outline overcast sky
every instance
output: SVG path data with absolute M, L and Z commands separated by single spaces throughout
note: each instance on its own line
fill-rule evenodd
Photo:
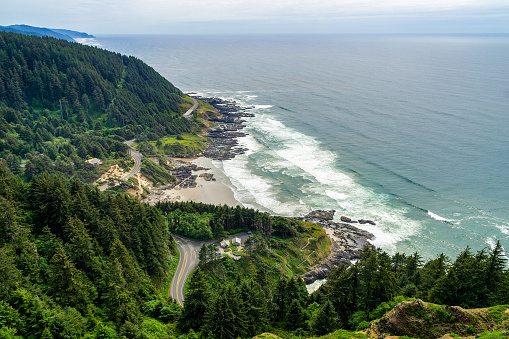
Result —
M 292 0 L 108 0 L 1 0 L 0 25 L 23 24 L 42 27 L 63 28 L 87 32 L 92 34 L 147 33 L 180 34 L 184 33 L 199 34 L 272 33 L 509 33 L 509 0 Z

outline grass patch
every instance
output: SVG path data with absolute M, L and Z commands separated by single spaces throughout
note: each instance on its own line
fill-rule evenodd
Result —
M 318 339 L 350 339 L 354 338 L 363 339 L 368 339 L 369 337 L 368 335 L 363 333 L 357 332 L 353 332 L 341 329 L 339 330 L 334 332 L 320 337 L 311 337 L 309 338 Z
M 192 154 L 201 153 L 206 147 L 207 138 L 199 136 L 194 134 L 188 133 L 183 133 L 178 135 L 172 135 L 161 138 L 156 141 L 151 141 L 150 144 L 154 146 L 159 153 L 173 156 L 183 154 Z
M 149 180 L 153 183 L 155 187 L 162 185 L 168 184 L 169 182 L 173 182 L 176 178 L 172 175 L 164 168 L 147 159 L 142 160 L 141 173 Z
M 509 309 L 509 305 L 499 305 L 488 308 L 487 316 L 495 320 L 499 324 L 508 319 L 509 319 L 509 312 L 505 312 Z
M 304 227 L 310 234 L 311 237 L 315 238 L 319 238 L 326 235 L 326 233 L 324 229 L 315 224 L 310 223 L 308 222 L 304 222 Z
M 239 251 L 233 246 L 225 250 L 226 253 L 232 252 L 236 255 L 240 255 L 241 259 L 237 261 L 229 260 L 224 261 L 224 258 L 230 258 L 226 255 L 221 261 L 224 270 L 210 265 L 205 266 L 209 271 L 210 276 L 217 277 L 220 281 L 226 277 L 228 281 L 234 281 L 237 275 L 244 277 L 252 277 L 261 266 L 265 268 L 270 280 L 276 281 L 280 276 L 289 277 L 304 273 L 310 269 L 313 265 L 324 257 L 328 255 L 330 247 L 330 240 L 327 236 L 312 240 L 308 246 L 303 250 L 300 249 L 308 242 L 309 234 L 305 232 L 297 237 L 284 239 L 274 236 L 270 239 L 270 252 L 265 247 L 251 251 Z
M 493 331 L 495 332 L 491 332 L 481 333 L 479 338 L 482 339 L 493 339 L 508 338 L 508 337 L 503 335 L 503 333 L 506 331 Z

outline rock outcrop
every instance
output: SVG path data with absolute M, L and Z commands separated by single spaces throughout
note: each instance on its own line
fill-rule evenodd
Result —
M 299 276 L 308 284 L 313 282 L 318 279 L 322 279 L 327 277 L 332 269 L 342 264 L 349 265 L 351 261 L 357 259 L 365 246 L 371 246 L 368 241 L 373 235 L 350 224 L 333 222 L 332 219 L 335 211 L 323 211 L 319 210 L 308 213 L 305 217 L 296 219 L 302 220 L 316 224 L 324 229 L 328 229 L 332 236 L 330 236 L 332 242 L 330 254 L 326 258 L 316 265 L 308 272 Z
M 254 115 L 245 111 L 253 107 L 240 107 L 235 101 L 225 100 L 218 98 L 208 98 L 198 97 L 200 100 L 205 101 L 215 108 L 219 114 L 209 118 L 209 121 L 216 123 L 216 127 L 209 129 L 205 136 L 210 139 L 207 143 L 207 147 L 203 153 L 203 156 L 217 160 L 226 160 L 234 158 L 237 155 L 245 153 L 247 149 L 239 146 L 237 138 L 247 135 L 240 131 L 245 127 L 243 118 L 248 117 L 253 117 Z
M 305 219 L 309 219 L 314 218 L 325 220 L 333 220 L 334 214 L 335 214 L 335 210 L 316 210 L 314 211 L 313 211 L 304 216 Z
M 503 328 L 508 325 L 500 323 L 495 317 L 490 316 L 489 309 L 475 309 L 469 310 L 456 306 L 446 306 L 423 302 L 422 300 L 418 299 L 410 302 L 402 302 L 381 318 L 370 323 L 367 332 L 370 338 L 384 338 L 388 335 L 413 337 L 427 339 L 444 337 L 448 337 L 447 334 L 454 333 L 462 337 L 467 336 L 472 337 L 479 333 L 494 330 L 499 328 Z

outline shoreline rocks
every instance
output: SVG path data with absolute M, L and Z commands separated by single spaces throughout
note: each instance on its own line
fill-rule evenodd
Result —
M 365 246 L 372 246 L 368 241 L 375 236 L 348 223 L 340 223 L 331 221 L 335 211 L 323 211 L 319 210 L 311 212 L 305 216 L 297 219 L 313 223 L 325 229 L 328 233 L 332 233 L 331 240 L 332 244 L 330 254 L 308 272 L 298 276 L 304 280 L 307 285 L 317 280 L 326 278 L 332 269 L 341 265 L 341 264 L 350 265 L 352 261 L 358 258 Z
M 248 117 L 254 117 L 254 114 L 245 111 L 254 107 L 242 107 L 232 100 L 226 100 L 218 98 L 207 98 L 196 96 L 195 97 L 208 103 L 216 109 L 219 114 L 207 120 L 214 122 L 217 126 L 208 130 L 204 137 L 209 137 L 209 141 L 207 147 L 203 153 L 203 156 L 216 160 L 227 160 L 232 159 L 237 155 L 245 153 L 247 149 L 239 146 L 237 138 L 246 136 L 247 134 L 239 131 L 245 127 L 243 118 Z

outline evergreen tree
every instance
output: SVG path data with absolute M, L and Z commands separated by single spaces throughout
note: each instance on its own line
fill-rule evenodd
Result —
M 298 328 L 303 327 L 304 322 L 306 319 L 306 314 L 300 303 L 298 299 L 292 300 L 287 309 L 284 321 L 286 328 L 290 330 L 295 330 Z
M 84 282 L 80 271 L 75 266 L 62 247 L 59 247 L 52 259 L 51 264 L 51 290 L 56 297 L 62 300 L 64 305 L 79 307 L 80 309 L 84 309 L 89 302 L 88 287 Z
M 310 322 L 310 328 L 312 332 L 318 335 L 324 335 L 332 332 L 337 329 L 341 327 L 341 323 L 337 314 L 330 300 L 326 300 L 324 304 L 320 305 L 319 309 L 313 318 Z
M 188 291 L 184 302 L 184 306 L 178 325 L 183 332 L 187 332 L 192 329 L 198 332 L 204 323 L 204 317 L 211 299 L 211 295 L 206 277 L 201 269 L 197 268 L 193 272 L 190 278 Z

